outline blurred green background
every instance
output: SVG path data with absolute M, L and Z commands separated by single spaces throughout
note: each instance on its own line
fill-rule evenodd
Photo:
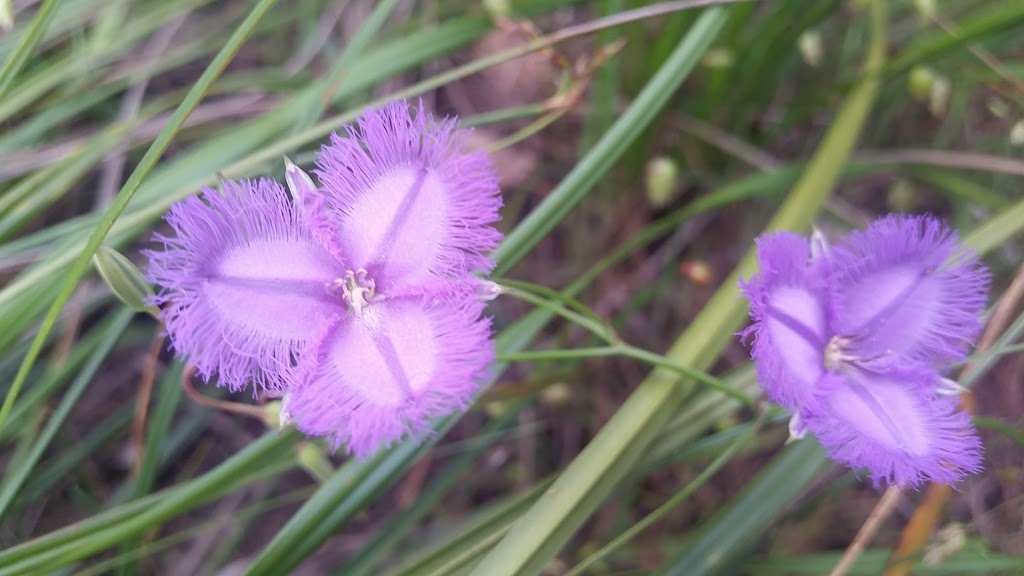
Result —
M 759 402 L 747 347 L 735 336 L 746 316 L 735 280 L 752 272 L 751 241 L 766 228 L 819 229 L 835 236 L 891 211 L 937 213 L 959 229 L 994 272 L 990 344 L 955 375 L 970 388 L 986 449 L 986 472 L 964 481 L 935 520 L 905 531 L 925 492 L 906 493 L 848 574 L 879 574 L 903 536 L 927 540 L 905 566 L 920 574 L 1024 574 L 1022 379 L 1020 289 L 1011 284 L 1020 267 L 1024 163 L 1024 3 L 980 0 L 793 0 L 734 2 L 367 0 L 0 0 L 0 392 L 0 575 L 27 574 L 822 574 L 831 571 L 882 495 L 857 474 L 827 463 L 813 438 L 786 446 L 786 414 Z M 496 278 L 524 293 L 493 303 L 500 358 L 493 381 L 470 412 L 438 422 L 436 436 L 357 462 L 275 426 L 275 404 L 204 385 L 182 387 L 183 367 L 164 346 L 155 319 L 128 309 L 95 271 L 93 254 L 124 275 L 132 272 L 113 250 L 144 268 L 140 253 L 168 206 L 225 177 L 283 176 L 282 154 L 308 168 L 326 137 L 370 105 L 397 98 L 419 99 L 429 111 L 473 127 L 473 146 L 492 152 L 505 200 Z

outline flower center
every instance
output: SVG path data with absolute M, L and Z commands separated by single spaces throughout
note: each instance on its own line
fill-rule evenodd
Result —
M 330 286 L 331 293 L 339 297 L 345 302 L 346 306 L 358 316 L 362 316 L 364 308 L 375 301 L 381 300 L 382 296 L 376 293 L 376 284 L 365 269 L 361 268 L 355 271 L 347 270 L 342 278 L 336 279 Z
M 826 369 L 831 370 L 835 370 L 845 363 L 854 363 L 858 360 L 857 356 L 849 352 L 853 341 L 849 338 L 840 336 L 833 336 L 824 349 L 823 359 Z
M 827 370 L 835 370 L 843 366 L 865 368 L 878 361 L 883 361 L 892 353 L 888 351 L 877 353 L 870 353 L 865 354 L 860 343 L 863 339 L 858 337 L 840 336 L 835 336 L 830 339 L 823 352 L 823 364 Z

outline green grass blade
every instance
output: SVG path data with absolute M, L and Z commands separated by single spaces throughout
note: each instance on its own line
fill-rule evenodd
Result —
M 788 447 L 757 475 L 755 479 L 749 482 L 741 493 L 731 499 L 729 505 L 708 522 L 686 547 L 659 572 L 659 576 L 697 576 L 719 574 L 731 563 L 742 557 L 744 551 L 809 484 L 815 480 L 825 467 L 824 451 L 817 442 L 796 442 Z
M 956 33 L 952 34 L 944 29 L 936 27 L 934 32 L 917 41 L 892 60 L 885 70 L 889 74 L 901 73 L 916 64 L 927 61 L 954 50 L 962 49 L 966 43 L 975 42 L 987 36 L 1011 29 L 1024 21 L 1024 3 L 1014 2 L 981 3 L 984 7 L 980 12 L 962 20 L 958 24 Z
M 59 530 L 0 552 L 0 576 L 13 576 L 59 568 L 117 544 L 132 536 L 227 493 L 240 488 L 249 482 L 281 471 L 280 462 L 289 462 L 288 456 L 297 437 L 297 433 L 287 432 L 281 433 L 268 433 L 201 477 L 171 489 L 142 498 L 95 515 Z
M 352 63 L 363 54 L 368 45 L 383 25 L 400 0 L 381 0 L 346 46 L 342 53 L 333 64 L 330 72 L 320 86 L 315 86 L 304 95 L 299 97 L 306 100 L 306 105 L 297 107 L 298 117 L 292 131 L 299 132 L 308 128 L 315 123 L 349 74 Z
M 380 475 L 390 476 L 404 468 L 405 456 L 422 453 L 423 448 L 412 443 L 405 443 L 392 450 L 363 461 L 351 461 L 341 468 L 316 492 L 275 536 L 248 568 L 246 576 L 268 576 L 287 573 L 333 532 L 333 528 L 359 511 L 366 500 L 383 488 Z M 353 494 L 358 494 L 357 498 L 346 498 Z M 329 526 L 325 535 L 324 526 Z
M 82 368 L 48 421 L 46 426 L 35 443 L 29 456 L 22 465 L 6 471 L 3 484 L 0 490 L 0 518 L 2 518 L 31 472 L 83 393 L 90 383 L 104 360 L 117 342 L 134 313 L 125 308 L 112 317 L 102 331 L 101 344 Z
M 265 13 L 275 4 L 277 0 L 261 0 L 234 32 L 225 45 L 192 88 L 182 103 L 141 160 L 91 235 L 85 247 L 66 273 L 66 278 L 56 299 L 51 306 L 20 368 L 0 410 L 0 428 L 1 430 L 23 384 L 40 352 L 48 334 L 55 324 L 59 314 L 88 268 L 93 255 L 139 187 L 142 181 L 160 158 L 186 119 L 237 52 Z
M 494 275 L 503 276 L 517 263 L 544 237 L 591 191 L 593 187 L 652 122 L 700 59 L 728 18 L 728 8 L 715 7 L 707 10 L 680 43 L 667 61 L 615 123 L 539 206 L 510 233 L 495 253 L 497 264 Z
M 357 555 L 335 571 L 340 576 L 370 576 L 377 573 L 377 566 L 421 518 L 430 512 L 440 499 L 458 480 L 462 479 L 481 452 L 503 438 L 502 432 L 519 413 L 522 405 L 504 411 L 502 416 L 491 421 L 486 428 L 470 441 L 465 450 L 420 492 L 415 501 L 379 530 L 377 536 L 365 545 Z
M 56 12 L 59 0 L 45 0 L 38 10 L 28 30 L 22 37 L 16 49 L 5 61 L 3 66 L 0 70 L 0 100 L 2 100 L 18 74 L 25 65 L 39 43 Z

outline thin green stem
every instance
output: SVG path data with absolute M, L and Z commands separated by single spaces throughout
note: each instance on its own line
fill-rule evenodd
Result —
M 503 294 L 512 296 L 535 305 L 549 310 L 569 321 L 585 329 L 607 343 L 612 344 L 617 340 L 611 328 L 605 323 L 569 309 L 564 305 L 516 288 L 507 288 L 503 290 Z
M 492 279 L 501 286 L 515 289 L 542 297 L 562 305 L 568 309 L 576 312 L 603 325 L 606 321 L 592 309 L 574 296 L 563 291 L 553 289 L 545 286 L 519 280 L 505 279 Z
M 577 360 L 602 357 L 622 357 L 637 360 L 653 367 L 665 368 L 736 400 L 748 407 L 754 407 L 754 401 L 746 395 L 732 388 L 725 382 L 704 372 L 679 365 L 661 355 L 624 343 L 609 346 L 569 349 L 528 351 L 515 353 L 499 354 L 497 360 L 503 362 L 530 362 L 560 360 Z
M 675 362 L 668 358 L 631 345 L 621 345 L 624 356 L 647 363 L 653 366 L 671 370 L 685 378 L 689 378 L 696 382 L 736 400 L 748 407 L 752 407 L 756 404 L 753 399 L 742 393 L 730 387 L 727 383 L 704 372 Z

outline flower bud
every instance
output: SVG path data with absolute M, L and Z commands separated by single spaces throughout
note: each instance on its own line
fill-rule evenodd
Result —
M 105 245 L 101 245 L 92 258 L 99 273 L 112 292 L 128 307 L 138 312 L 145 312 L 155 316 L 159 312 L 148 303 L 155 293 L 149 283 L 145 280 L 137 267 L 126 257 L 119 252 Z
M 916 200 L 914 190 L 910 183 L 903 179 L 899 179 L 889 188 L 887 199 L 887 204 L 890 211 L 895 212 L 913 212 L 916 205 Z
M 322 483 L 331 477 L 335 471 L 334 467 L 322 449 L 318 444 L 311 442 L 301 442 L 296 447 L 296 460 L 299 466 L 317 480 Z
M 284 156 L 286 184 L 293 201 L 301 205 L 302 200 L 308 194 L 317 190 L 317 187 L 308 174 L 296 165 L 286 156 Z
M 937 6 L 935 0 L 914 0 L 913 3 L 915 9 L 924 21 L 931 21 L 937 16 Z
M 11 0 L 0 0 L 0 33 L 5 33 L 10 31 L 13 27 L 13 8 Z
M 541 391 L 540 396 L 541 401 L 545 406 L 558 407 L 564 406 L 572 400 L 572 389 L 566 382 L 557 382 L 546 387 Z
M 729 68 L 733 65 L 735 58 L 733 51 L 728 48 L 712 48 L 707 51 L 701 61 L 705 67 L 714 69 Z
M 697 286 L 709 286 L 715 281 L 714 274 L 710 266 L 704 260 L 696 260 L 694 261 L 685 261 L 681 263 L 679 267 L 681 275 Z
M 493 19 L 499 19 L 511 17 L 511 6 L 509 0 L 484 0 L 484 8 L 488 14 Z
M 921 101 L 928 99 L 932 91 L 936 76 L 934 72 L 928 67 L 919 65 L 912 68 L 908 76 L 908 89 L 912 98 Z
M 679 172 L 678 166 L 675 161 L 667 157 L 659 156 L 648 161 L 645 170 L 645 187 L 647 196 L 650 203 L 654 208 L 662 208 L 672 202 L 678 196 Z
M 1024 146 L 1024 120 L 1018 120 L 1013 126 L 1009 135 L 1009 140 L 1011 145 L 1018 147 Z
M 820 65 L 823 59 L 824 52 L 821 34 L 816 30 L 807 30 L 799 37 L 798 46 L 805 63 L 812 67 L 816 67 Z

